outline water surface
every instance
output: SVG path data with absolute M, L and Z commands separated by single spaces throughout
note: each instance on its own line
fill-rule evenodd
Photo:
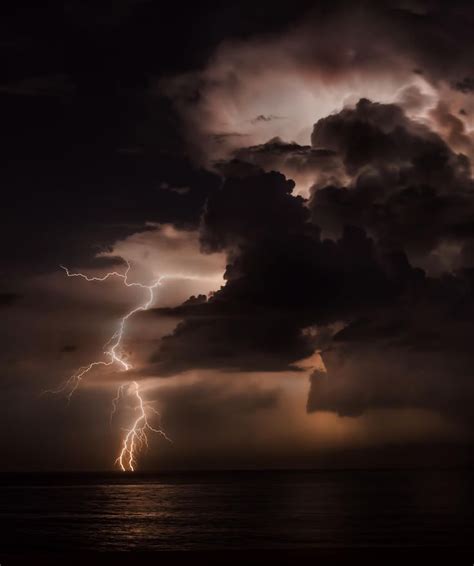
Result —
M 458 470 L 441 471 L 412 470 L 408 471 L 339 471 L 174 473 L 130 475 L 112 474 L 0 475 L 0 518 L 2 522 L 2 552 L 17 552 L 19 548 L 37 552 L 105 550 L 168 550 L 285 549 L 393 547 L 445 547 L 470 546 L 474 533 L 473 494 L 471 472 Z

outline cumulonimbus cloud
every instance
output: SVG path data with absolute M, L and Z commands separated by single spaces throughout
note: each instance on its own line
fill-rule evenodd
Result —
M 298 361 L 321 347 L 329 378 L 320 380 L 320 369 L 313 375 L 308 410 L 332 410 L 343 414 L 360 414 L 369 409 L 413 406 L 453 412 L 455 400 L 471 392 L 467 374 L 471 358 L 470 347 L 466 341 L 473 305 L 471 260 L 474 212 L 469 158 L 456 152 L 435 132 L 408 117 L 400 107 L 362 99 L 354 106 L 316 122 L 310 147 L 288 146 L 276 141 L 269 143 L 268 152 L 296 153 L 305 160 L 315 156 L 312 167 L 328 169 L 324 157 L 332 160 L 346 184 L 313 185 L 310 200 L 293 195 L 294 183 L 279 173 L 259 171 L 253 155 L 266 151 L 264 146 L 240 151 L 241 163 L 248 161 L 253 168 L 235 167 L 217 191 L 209 197 L 201 219 L 200 230 L 202 250 L 227 252 L 226 285 L 206 299 L 192 301 L 163 313 L 183 318 L 173 334 L 164 338 L 154 360 L 156 370 L 167 375 L 195 367 L 221 368 L 237 371 L 290 371 L 298 368 Z M 442 246 L 450 243 L 459 246 L 456 271 L 432 259 Z M 329 328 L 337 322 L 347 326 L 347 332 L 328 332 L 318 344 L 309 328 Z M 446 395 L 454 386 L 453 403 L 446 402 Z M 469 416 L 467 408 L 456 415 Z M 463 304 L 462 321 L 457 309 Z

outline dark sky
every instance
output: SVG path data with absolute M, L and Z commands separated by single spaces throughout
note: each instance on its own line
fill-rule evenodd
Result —
M 10 235 L 21 221 L 32 232 L 15 249 L 2 237 L 2 252 L 17 269 L 32 261 L 41 268 L 55 264 L 65 255 L 80 254 L 82 260 L 90 256 L 93 245 L 112 242 L 125 231 L 123 225 L 138 226 L 149 220 L 195 223 L 204 199 L 209 175 L 198 173 L 186 156 L 171 100 L 153 91 L 159 78 L 201 67 L 218 42 L 230 37 L 246 37 L 258 30 L 276 29 L 294 15 L 291 10 L 256 8 L 249 3 L 212 2 L 187 6 L 184 14 L 181 5 L 126 0 L 115 2 L 53 2 L 42 5 L 20 2 L 2 8 L 1 23 L 3 70 L 0 87 L 2 134 L 2 185 L 6 186 L 8 216 L 2 227 Z M 180 199 L 151 190 L 170 179 L 179 185 L 196 184 L 195 193 L 183 207 Z
M 474 76 L 472 68 L 474 11 L 468 2 L 234 2 L 164 3 L 150 0 L 72 1 L 43 3 L 16 2 L 0 9 L 3 66 L 0 81 L 2 210 L 0 307 L 2 314 L 1 394 L 3 402 L 0 448 L 9 469 L 110 469 L 139 412 L 132 383 L 138 386 L 151 424 L 164 428 L 172 443 L 148 429 L 149 449 L 138 454 L 140 468 L 275 467 L 417 465 L 447 458 L 454 463 L 471 462 L 473 421 L 474 193 L 471 163 L 474 158 Z M 128 261 L 130 281 L 148 286 L 164 275 L 151 304 L 128 320 L 114 361 L 102 346 L 118 330 L 121 318 L 148 299 L 147 288 L 127 288 L 119 275 L 102 282 L 67 277 L 61 265 L 98 279 L 110 271 L 124 273 Z M 110 362 L 87 373 L 67 404 L 68 377 L 93 361 Z M 117 411 L 109 425 L 110 404 L 120 386 Z M 41 394 L 62 384 L 58 394 Z

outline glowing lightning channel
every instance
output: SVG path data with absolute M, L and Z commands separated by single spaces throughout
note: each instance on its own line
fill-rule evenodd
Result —
M 66 380 L 64 384 L 53 392 L 57 393 L 70 389 L 67 396 L 68 402 L 80 384 L 84 376 L 99 366 L 110 366 L 117 363 L 124 372 L 132 369 L 132 365 L 127 362 L 120 350 L 127 321 L 137 312 L 149 310 L 154 301 L 154 291 L 167 276 L 162 276 L 151 284 L 147 285 L 137 282 L 129 282 L 128 277 L 131 267 L 128 261 L 125 273 L 120 273 L 116 271 L 110 272 L 100 277 L 92 277 L 85 274 L 72 272 L 66 267 L 60 266 L 66 273 L 67 277 L 78 277 L 90 282 L 102 282 L 114 277 L 120 278 L 126 287 L 138 287 L 147 291 L 148 297 L 146 301 L 128 312 L 121 318 L 117 329 L 104 346 L 104 354 L 109 360 L 92 361 L 89 365 L 80 367 L 75 373 Z M 133 387 L 133 393 L 138 401 L 139 415 L 125 436 L 120 454 L 116 461 L 123 471 L 134 471 L 136 463 L 136 455 L 143 445 L 148 446 L 147 431 L 158 433 L 168 440 L 170 440 L 161 428 L 157 430 L 148 423 L 147 409 L 158 414 L 152 406 L 144 402 L 140 394 L 138 382 L 134 381 L 130 384 L 122 384 L 118 389 L 117 395 L 112 402 L 112 411 L 110 417 L 111 423 L 121 397 L 125 387 L 129 386 Z
M 71 388 L 67 396 L 69 402 L 76 390 L 79 386 L 84 376 L 97 366 L 110 366 L 114 364 L 118 364 L 125 371 L 131 370 L 133 366 L 127 362 L 123 356 L 118 350 L 121 345 L 127 321 L 134 315 L 141 311 L 147 311 L 151 307 L 155 300 L 154 291 L 165 279 L 200 280 L 206 279 L 199 276 L 194 276 L 182 274 L 172 274 L 162 275 L 149 286 L 139 282 L 129 282 L 128 277 L 131 267 L 127 260 L 127 268 L 125 272 L 121 273 L 114 271 L 106 274 L 100 277 L 87 275 L 79 272 L 75 273 L 70 271 L 66 266 L 59 266 L 66 272 L 67 277 L 78 277 L 90 282 L 104 282 L 110 278 L 115 277 L 122 279 L 125 287 L 137 287 L 146 290 L 148 294 L 148 299 L 142 304 L 132 309 L 120 319 L 118 328 L 104 346 L 104 355 L 109 359 L 106 361 L 95 361 L 86 366 L 82 366 L 59 387 L 51 392 L 58 393 Z
M 66 273 L 67 277 L 79 277 L 89 282 L 102 282 L 112 277 L 117 277 L 121 279 L 126 287 L 137 287 L 148 291 L 148 299 L 142 304 L 132 309 L 120 319 L 118 328 L 104 346 L 105 349 L 104 354 L 108 359 L 107 361 L 95 361 L 78 369 L 60 388 L 55 390 L 55 392 L 60 392 L 70 388 L 67 397 L 69 401 L 76 390 L 79 386 L 84 376 L 97 366 L 110 366 L 114 364 L 118 364 L 125 371 L 132 369 L 132 365 L 127 362 L 123 356 L 118 350 L 121 345 L 125 329 L 126 322 L 137 312 L 149 310 L 154 301 L 154 291 L 162 282 L 165 276 L 162 276 L 150 285 L 146 285 L 138 282 L 129 282 L 128 277 L 131 267 L 127 261 L 127 268 L 124 274 L 114 271 L 106 274 L 100 277 L 91 277 L 82 273 L 73 273 L 66 267 L 60 266 Z
M 118 389 L 117 392 L 116 397 L 113 398 L 112 403 L 112 409 L 110 415 L 110 425 L 112 424 L 113 418 L 117 411 L 119 402 L 122 395 L 123 390 L 128 384 L 121 384 Z
M 79 386 L 84 376 L 99 366 L 111 366 L 115 364 L 119 365 L 122 371 L 129 371 L 133 366 L 128 362 L 120 351 L 127 321 L 135 314 L 141 311 L 146 311 L 153 305 L 155 298 L 154 291 L 166 279 L 204 280 L 204 277 L 181 274 L 163 275 L 149 285 L 137 282 L 130 282 L 128 278 L 131 267 L 127 260 L 127 268 L 124 273 L 113 271 L 99 277 L 77 272 L 72 272 L 65 266 L 60 266 L 65 272 L 68 277 L 78 277 L 90 282 L 103 282 L 114 277 L 121 279 L 126 287 L 136 287 L 146 290 L 148 297 L 145 302 L 134 308 L 124 315 L 120 320 L 117 329 L 103 347 L 106 360 L 94 361 L 87 365 L 81 367 L 74 373 L 58 388 L 48 392 L 59 393 L 68 390 L 67 398 L 69 403 L 72 396 Z M 136 457 L 141 448 L 148 446 L 147 432 L 151 431 L 160 434 L 167 440 L 172 442 L 161 428 L 154 428 L 149 424 L 147 410 L 159 416 L 159 414 L 150 404 L 145 402 L 141 396 L 138 383 L 134 381 L 127 384 L 122 384 L 118 389 L 116 396 L 112 401 L 112 408 L 110 416 L 111 423 L 118 409 L 118 405 L 126 387 L 133 388 L 132 393 L 137 402 L 136 410 L 139 410 L 139 414 L 124 438 L 121 451 L 116 461 L 122 471 L 135 471 Z
M 123 441 L 120 453 L 116 460 L 122 471 L 134 471 L 136 464 L 136 455 L 143 446 L 148 447 L 148 440 L 146 432 L 149 431 L 160 434 L 168 441 L 172 442 L 165 432 L 160 428 L 155 428 L 150 425 L 148 421 L 147 409 L 151 410 L 155 415 L 160 415 L 149 403 L 145 403 L 140 394 L 138 382 L 134 381 L 128 386 L 133 389 L 131 394 L 136 398 L 137 403 L 136 410 L 138 410 L 138 416 L 127 433 Z M 116 397 L 113 401 L 113 409 L 111 415 L 111 419 L 117 408 L 117 404 L 123 391 L 124 387 L 120 386 Z

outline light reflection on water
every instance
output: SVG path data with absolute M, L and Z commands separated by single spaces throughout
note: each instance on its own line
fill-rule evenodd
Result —
M 0 479 L 0 518 L 2 522 L 2 551 L 24 547 L 30 550 L 148 550 L 258 548 L 320 548 L 365 546 L 452 546 L 470 544 L 474 526 L 472 486 L 469 472 L 455 471 L 418 471 L 270 472 L 251 472 L 145 475 L 136 477 L 114 475 L 6 476 Z

